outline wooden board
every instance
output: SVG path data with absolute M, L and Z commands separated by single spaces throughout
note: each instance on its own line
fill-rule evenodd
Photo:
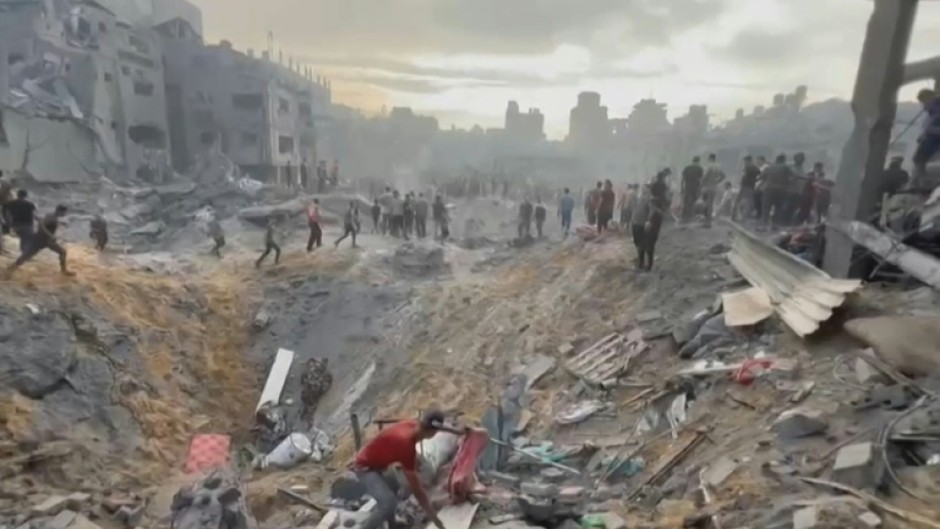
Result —
M 650 348 L 642 338 L 642 330 L 635 329 L 626 336 L 616 333 L 610 334 L 577 355 L 567 363 L 565 367 L 569 372 L 588 383 L 594 385 L 600 385 L 610 380 L 614 380 L 629 368 L 629 362 Z
M 294 357 L 294 352 L 290 350 L 279 348 L 267 379 L 256 409 L 256 411 L 261 408 L 264 404 L 269 403 L 276 405 L 279 403 Z

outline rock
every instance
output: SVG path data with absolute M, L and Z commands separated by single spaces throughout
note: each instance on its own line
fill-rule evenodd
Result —
M 811 529 L 817 526 L 818 520 L 818 511 L 815 506 L 811 506 L 795 511 L 793 514 L 793 529 Z
M 135 229 L 130 232 L 131 235 L 146 236 L 156 236 L 163 232 L 166 228 L 166 224 L 162 221 L 157 220 L 149 222 Z
M 727 457 L 722 457 L 711 464 L 702 477 L 708 485 L 712 487 L 718 487 L 737 469 L 738 463 Z
M 69 529 L 101 529 L 99 526 L 84 516 L 80 514 L 75 517 L 75 518 L 69 527 Z
M 135 506 L 122 506 L 115 514 L 115 519 L 124 524 L 128 527 L 133 528 L 138 526 L 142 520 L 144 515 L 146 505 L 143 502 Z
M 935 353 L 940 347 L 940 317 L 932 316 L 884 316 L 882 317 L 854 319 L 845 323 L 844 327 L 849 334 L 867 344 L 875 350 L 880 358 L 902 372 L 911 376 L 922 375 L 940 374 L 940 357 Z
M 639 325 L 643 325 L 663 318 L 662 313 L 656 310 L 652 310 L 641 313 L 636 316 L 636 320 Z
M 43 525 L 44 529 L 67 529 L 79 514 L 77 512 L 70 510 L 63 510 L 56 515 L 51 521 L 47 522 Z
M 564 481 L 567 477 L 565 473 L 561 470 L 557 468 L 553 467 L 546 467 L 540 472 L 540 476 L 548 482 L 551 483 L 560 483 Z
M 909 392 L 905 386 L 899 384 L 885 385 L 879 384 L 869 388 L 861 402 L 857 404 L 857 409 L 883 408 L 893 410 L 898 410 L 906 408 L 914 401 L 914 396 Z
M 488 478 L 493 481 L 512 488 L 518 487 L 521 480 L 518 476 L 497 471 L 491 471 L 486 474 Z
M 266 329 L 270 324 L 272 319 L 272 315 L 267 308 L 261 308 L 255 316 L 252 322 L 252 326 L 256 331 L 260 331 Z
M 886 382 L 884 375 L 878 371 L 870 364 L 862 358 L 856 358 L 854 367 L 855 369 L 856 378 L 860 384 L 881 383 Z
M 570 486 L 561 488 L 558 493 L 557 498 L 559 502 L 567 504 L 577 504 L 583 499 L 585 491 L 584 487 L 578 486 Z
M 555 515 L 555 505 L 552 500 L 544 499 L 538 499 L 525 495 L 517 497 L 517 502 L 525 518 L 531 522 L 540 523 L 544 523 L 550 521 Z
M 85 506 L 90 503 L 91 499 L 91 495 L 87 493 L 80 492 L 76 492 L 71 494 L 67 497 L 67 504 L 68 508 L 72 510 L 79 511 Z
M 868 511 L 858 516 L 859 521 L 861 521 L 866 527 L 875 528 L 881 527 L 882 523 L 882 519 L 874 513 Z
M 48 516 L 55 516 L 66 508 L 69 500 L 64 496 L 55 495 L 48 498 L 39 504 L 32 507 L 30 512 L 33 517 Z
M 4 337 L 0 342 L 0 363 L 3 367 L 3 384 L 32 399 L 41 399 L 61 388 L 63 381 L 75 364 L 77 351 L 74 330 L 69 319 L 61 314 L 48 311 L 34 317 L 28 310 L 0 305 L 0 336 Z
M 872 489 L 878 486 L 881 480 L 881 469 L 877 459 L 873 443 L 869 442 L 847 445 L 838 451 L 833 469 L 833 480 L 861 490 Z
M 560 355 L 565 356 L 569 355 L 574 350 L 574 346 L 569 342 L 565 342 L 558 346 L 557 350 Z
M 524 482 L 519 486 L 522 493 L 533 497 L 539 499 L 553 498 L 557 495 L 559 491 L 557 486 L 550 483 L 528 482 Z
M 200 529 L 207 527 L 222 529 L 255 529 L 257 524 L 249 512 L 237 473 L 231 469 L 227 468 L 211 472 L 199 481 L 187 487 L 181 488 L 174 497 L 172 502 L 170 527 L 178 529 Z
M 826 431 L 828 427 L 828 422 L 823 418 L 824 414 L 821 410 L 812 407 L 804 406 L 805 407 L 796 408 L 783 412 L 774 424 L 773 429 L 781 440 L 791 440 L 799 438 L 822 433 Z

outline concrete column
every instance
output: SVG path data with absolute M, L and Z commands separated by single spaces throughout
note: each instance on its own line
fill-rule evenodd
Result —
M 8 45 L 0 39 L 0 104 L 8 103 L 8 97 L 10 88 L 9 83 L 9 58 Z M 0 31 L 3 31 L 2 26 L 0 26 Z
M 852 102 L 855 124 L 852 134 L 844 147 L 836 179 L 830 216 L 837 222 L 867 221 L 875 209 L 897 107 L 897 93 L 903 81 L 907 51 L 919 0 L 875 0 L 874 10 L 870 18 L 862 51 Z M 828 229 L 824 265 L 827 272 L 837 277 L 849 277 L 854 243 L 847 236 Z

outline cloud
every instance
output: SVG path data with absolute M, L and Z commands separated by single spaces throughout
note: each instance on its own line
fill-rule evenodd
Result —
M 794 62 L 805 59 L 805 47 L 811 38 L 805 34 L 796 31 L 781 33 L 771 33 L 767 30 L 762 28 L 747 29 L 736 34 L 726 46 L 713 50 L 718 55 L 745 67 L 777 68 L 785 67 Z

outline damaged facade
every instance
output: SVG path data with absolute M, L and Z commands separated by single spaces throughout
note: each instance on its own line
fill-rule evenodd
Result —
M 38 180 L 80 181 L 87 175 L 114 171 L 160 179 L 167 177 L 167 143 L 161 51 L 156 33 L 145 27 L 133 26 L 102 5 L 92 1 L 70 2 L 48 0 L 44 2 L 33 1 L 5 2 L 0 17 L 1 60 L 5 130 L 19 140 L 8 142 L 0 162 L 7 169 L 25 171 Z M 50 157 L 70 159 L 51 164 L 42 159 Z M 51 156 L 37 156 L 33 150 L 46 150 Z M 63 128 L 71 129 L 69 133 L 52 132 Z M 89 145 L 93 145 L 94 156 L 88 156 Z
M 90 174 L 107 174 L 118 181 L 127 176 L 154 183 L 166 182 L 175 171 L 190 167 L 203 147 L 219 143 L 223 152 L 253 175 L 271 177 L 285 172 L 289 164 L 297 168 L 306 157 L 310 166 L 315 158 L 314 118 L 330 101 L 330 91 L 326 84 L 314 80 L 311 72 L 298 73 L 285 66 L 234 51 L 229 43 L 206 47 L 203 41 L 200 9 L 183 0 L 153 0 L 133 3 L 84 0 L 0 0 L 0 131 L 0 169 L 29 174 L 39 181 L 80 181 Z M 37 155 L 40 149 L 50 155 Z
M 243 170 L 261 180 L 299 181 L 301 164 L 305 161 L 311 172 L 317 156 L 316 147 L 315 120 L 326 113 L 330 104 L 330 89 L 308 71 L 300 73 L 270 60 L 266 51 L 259 60 L 250 50 L 246 54 L 234 50 L 229 42 L 223 41 L 218 45 L 204 46 L 200 38 L 184 20 L 174 19 L 157 27 L 163 41 L 167 74 L 167 97 L 171 127 L 170 133 L 174 165 L 178 171 L 187 168 L 202 150 L 217 143 L 222 151 Z

